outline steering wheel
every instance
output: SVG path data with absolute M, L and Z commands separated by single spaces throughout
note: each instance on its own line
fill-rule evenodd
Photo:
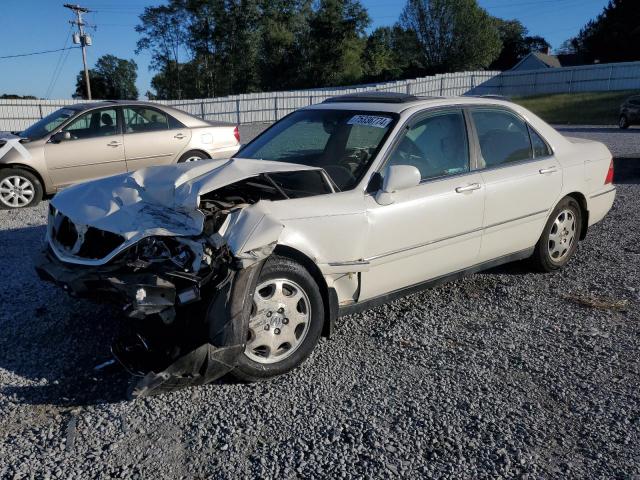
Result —
M 340 189 L 344 189 L 344 187 L 354 182 L 355 182 L 356 178 L 352 172 L 346 167 L 341 165 L 325 165 L 324 169 L 334 182 Z
M 426 155 L 416 144 L 413 140 L 405 136 L 404 138 L 393 155 L 391 163 L 398 165 L 403 164 L 415 166 L 423 176 L 426 171 L 434 170 L 433 165 L 429 161 Z

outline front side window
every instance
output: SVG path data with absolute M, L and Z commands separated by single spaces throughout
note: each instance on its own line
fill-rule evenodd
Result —
M 62 130 L 71 133 L 72 139 L 84 139 L 115 135 L 119 133 L 117 126 L 117 116 L 116 109 L 110 108 L 90 111 L 80 116 L 65 127 Z
M 244 147 L 236 156 L 241 158 L 267 160 L 293 163 L 322 168 L 327 172 L 339 189 L 346 190 L 354 188 L 367 171 L 394 125 L 396 118 L 395 114 L 333 109 L 313 109 L 297 111 L 284 118 Z
M 531 143 L 527 126 L 520 118 L 513 114 L 502 110 L 473 110 L 472 115 L 476 128 L 480 145 L 481 153 L 487 168 L 530 159 L 532 155 Z
M 170 128 L 168 116 L 162 112 L 154 109 L 142 107 L 124 107 L 123 111 L 124 115 L 125 131 L 127 133 L 133 133 L 159 131 L 167 130 Z
M 409 165 L 414 166 L 420 171 L 422 180 L 458 174 L 469 171 L 469 151 L 467 137 L 467 133 L 464 116 L 461 110 L 438 113 L 419 121 L 406 132 L 388 161 L 387 165 Z
M 24 131 L 20 132 L 20 136 L 31 139 L 39 139 L 54 131 L 58 127 L 68 119 L 75 115 L 77 111 L 72 109 L 62 108 L 52 113 L 35 123 Z

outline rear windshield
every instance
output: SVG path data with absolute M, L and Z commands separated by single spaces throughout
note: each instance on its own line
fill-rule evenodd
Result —
M 386 112 L 377 112 L 329 109 L 299 110 L 281 120 L 242 149 L 236 156 L 242 158 L 267 160 L 294 163 L 323 168 L 342 191 L 354 188 L 367 171 L 397 121 L 397 115 Z

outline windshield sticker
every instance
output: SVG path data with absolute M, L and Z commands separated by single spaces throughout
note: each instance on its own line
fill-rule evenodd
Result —
M 27 160 L 31 159 L 31 156 L 29 152 L 20 142 L 21 138 L 18 136 L 7 133 L 0 133 L 0 142 L 6 142 L 0 149 L 0 158 L 4 157 L 11 149 L 15 149 L 23 158 Z
M 352 125 L 356 125 L 373 127 L 378 128 L 385 128 L 391 123 L 392 119 L 388 117 L 379 116 L 363 115 L 356 115 L 350 119 L 346 124 Z

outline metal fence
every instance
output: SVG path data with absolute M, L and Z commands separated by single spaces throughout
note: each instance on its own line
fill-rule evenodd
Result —
M 238 124 L 276 121 L 296 109 L 320 102 L 333 96 L 366 91 L 380 91 L 399 92 L 420 95 L 454 96 L 468 94 L 480 95 L 491 94 L 510 96 L 522 96 L 539 94 L 640 89 L 640 62 L 630 62 L 519 72 L 478 71 L 444 74 L 408 80 L 352 87 L 247 94 L 205 99 L 158 101 L 157 103 L 170 105 L 207 120 L 232 122 Z M 0 100 L 0 131 L 22 130 L 35 121 L 65 105 L 84 102 L 80 100 Z
M 159 103 L 179 108 L 206 120 L 231 122 L 238 124 L 275 121 L 295 110 L 309 105 L 321 102 L 330 97 L 357 92 L 374 91 L 403 92 L 418 95 L 462 95 L 495 76 L 500 72 L 482 71 L 438 75 L 416 79 L 352 87 L 347 87 L 234 95 L 225 97 L 204 99 L 157 101 Z M 64 105 L 87 102 L 82 100 L 0 100 L 0 131 L 15 131 L 23 129 Z
M 562 68 L 551 68 L 542 70 L 515 72 L 504 72 L 488 80 L 473 90 L 473 94 L 495 94 L 509 96 L 522 96 L 559 93 L 574 93 L 599 91 L 634 90 L 640 89 L 640 62 L 626 62 Z

